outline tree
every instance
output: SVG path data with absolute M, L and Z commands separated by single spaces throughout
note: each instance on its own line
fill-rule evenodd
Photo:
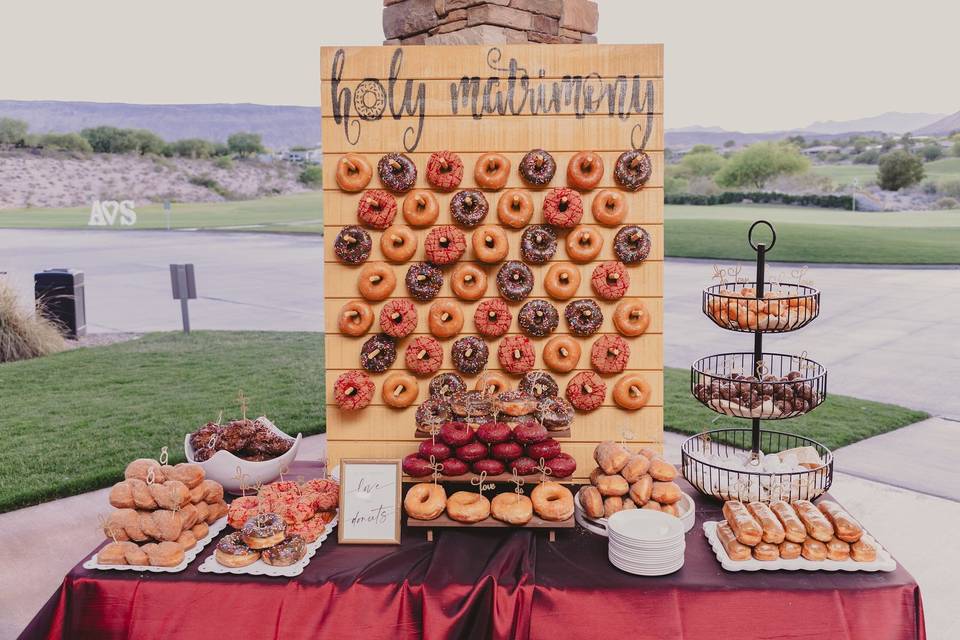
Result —
M 852 159 L 853 164 L 877 164 L 881 155 L 879 150 L 875 149 L 870 149 L 857 154 Z
M 314 165 L 304 169 L 300 174 L 298 180 L 304 185 L 314 189 L 318 189 L 322 188 L 322 180 L 323 176 L 321 166 Z
M 919 152 L 923 159 L 928 162 L 939 159 L 943 154 L 943 148 L 938 143 L 934 142 L 928 144 L 921 148 Z
M 686 177 L 712 177 L 723 167 L 727 160 L 715 152 L 712 147 L 705 145 L 698 145 L 680 161 L 677 174 Z M 706 150 L 696 151 L 700 147 L 706 147 Z
M 137 130 L 130 130 L 130 134 L 136 144 L 135 149 L 142 155 L 151 154 L 162 155 L 167 147 L 166 143 L 161 137 L 148 130 L 141 129 Z
M 92 147 L 86 139 L 75 133 L 50 133 L 39 136 L 36 143 L 46 148 L 67 151 L 92 152 Z
M 244 132 L 239 132 L 228 136 L 227 145 L 231 152 L 243 157 L 264 152 L 261 137 L 259 134 Z
M 952 155 L 956 157 L 960 157 L 960 139 L 957 139 L 959 140 L 955 141 L 952 147 Z
M 902 135 L 900 139 L 900 143 L 904 149 L 910 149 L 915 143 L 911 136 L 912 135 L 908 132 Z
M 132 130 L 106 126 L 82 129 L 80 135 L 88 141 L 95 153 L 129 153 L 138 150 L 138 142 Z
M 730 148 L 735 146 L 736 144 L 735 140 L 730 139 L 724 142 L 723 146 L 725 147 L 723 148 Z
M 884 152 L 890 151 L 896 147 L 896 141 L 892 138 L 886 138 L 883 142 L 880 149 Z
M 803 156 L 794 145 L 768 141 L 752 145 L 741 151 L 734 154 L 730 159 L 717 173 L 714 178 L 717 184 L 726 187 L 742 187 L 747 186 L 762 189 L 768 180 L 778 176 L 803 173 L 809 169 L 809 160 Z
M 896 150 L 882 156 L 879 161 L 878 174 L 878 183 L 881 188 L 888 191 L 896 191 L 900 189 L 920 182 L 924 176 L 923 162 L 917 157 L 904 150 Z
M 190 138 L 178 140 L 170 144 L 170 148 L 173 154 L 180 157 L 185 157 L 193 159 L 205 159 L 213 156 L 215 152 L 215 145 L 209 141 L 197 138 Z
M 3 117 L 5 118 L 0 118 L 0 144 L 16 145 L 21 143 L 25 140 L 28 130 L 28 124 L 24 121 L 16 119 Z

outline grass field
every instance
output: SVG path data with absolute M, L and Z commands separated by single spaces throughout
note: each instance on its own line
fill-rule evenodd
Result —
M 324 431 L 323 390 L 323 335 L 318 333 L 196 332 L 188 336 L 177 333 L 150 334 L 138 340 L 99 348 L 80 349 L 37 360 L 0 365 L 0 384 L 4 400 L 0 429 L 6 438 L 0 454 L 0 512 L 107 486 L 117 481 L 131 458 L 158 455 L 161 447 L 168 445 L 172 462 L 183 460 L 183 435 L 215 417 L 222 408 L 226 418 L 238 416 L 237 392 L 241 388 L 250 400 L 249 416 L 266 414 L 288 433 L 314 434 Z M 802 418 L 778 424 L 780 428 L 810 436 L 833 448 L 924 419 L 926 414 L 889 405 L 832 395 L 822 407 Z M 713 426 L 744 422 L 728 418 L 719 419 L 689 395 L 687 370 L 667 370 L 665 422 L 671 430 L 694 434 Z
M 877 172 L 877 165 L 814 165 L 810 170 L 816 174 L 829 177 L 838 185 L 844 185 L 852 183 L 856 178 L 861 186 L 876 180 Z M 925 177 L 935 180 L 946 178 L 960 178 L 960 158 L 952 158 L 943 158 L 924 164 Z
M 134 458 L 159 455 L 161 446 L 168 446 L 172 463 L 184 460 L 183 436 L 224 411 L 225 418 L 239 417 L 238 389 L 249 398 L 248 416 L 268 415 L 285 432 L 311 434 L 324 431 L 325 421 L 322 404 L 324 380 L 323 335 L 314 333 L 196 332 L 188 336 L 177 333 L 150 334 L 138 340 L 99 348 L 78 349 L 41 359 L 0 365 L 1 408 L 0 431 L 4 436 L 4 447 L 0 451 L 0 512 L 109 485 L 121 478 L 125 465 Z

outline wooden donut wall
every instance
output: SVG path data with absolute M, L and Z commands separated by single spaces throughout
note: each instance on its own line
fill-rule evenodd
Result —
M 530 224 L 545 224 L 541 204 L 552 188 L 567 187 L 567 164 L 573 154 L 593 150 L 603 159 L 604 175 L 597 188 L 581 192 L 584 214 L 580 222 L 598 230 L 605 243 L 595 261 L 577 265 L 582 277 L 577 294 L 568 301 L 553 300 L 544 292 L 543 277 L 551 263 L 569 262 L 564 241 L 567 232 L 558 229 L 558 249 L 549 264 L 529 265 L 535 277 L 533 292 L 521 303 L 507 302 L 514 317 L 508 335 L 521 334 L 516 316 L 525 301 L 543 299 L 552 303 L 560 314 L 560 326 L 551 335 L 570 333 L 562 310 L 572 300 L 595 299 L 605 319 L 596 335 L 576 339 L 582 344 L 578 368 L 567 375 L 550 372 L 563 392 L 567 382 L 577 372 L 591 369 L 590 346 L 603 333 L 619 335 L 612 322 L 617 301 L 601 301 L 589 282 L 595 266 L 614 259 L 613 236 L 624 223 L 642 225 L 653 243 L 648 257 L 640 264 L 627 266 L 630 285 L 624 300 L 638 299 L 644 303 L 652 321 L 642 336 L 626 338 L 631 350 L 626 372 L 603 376 L 608 392 L 600 409 L 576 413 L 570 437 L 560 440 L 564 451 L 577 458 L 575 479 L 585 479 L 595 465 L 591 453 L 599 440 L 620 439 L 629 428 L 635 443 L 661 449 L 663 435 L 663 127 L 662 127 L 662 46 L 506 45 L 487 46 L 325 48 L 321 52 L 324 163 L 326 377 L 328 456 L 332 466 L 345 457 L 400 458 L 415 451 L 419 442 L 415 437 L 415 410 L 428 397 L 429 376 L 418 377 L 419 395 L 413 406 L 398 410 L 385 405 L 380 392 L 387 373 L 405 370 L 405 345 L 418 335 L 429 335 L 427 309 L 438 299 L 454 299 L 464 310 L 464 327 L 457 337 L 441 340 L 445 356 L 440 372 L 454 371 L 449 349 L 458 337 L 477 335 L 472 312 L 479 303 L 456 299 L 449 283 L 454 265 L 444 267 L 444 285 L 435 301 L 417 304 L 418 324 L 414 334 L 398 341 L 395 364 L 384 374 L 370 374 L 377 387 L 370 405 L 356 412 L 338 409 L 333 396 L 333 383 L 343 371 L 360 370 L 360 346 L 378 332 L 378 312 L 387 301 L 369 302 L 375 317 L 369 333 L 355 338 L 338 333 L 338 312 L 348 300 L 359 300 L 358 274 L 363 265 L 348 265 L 336 260 L 333 243 L 344 226 L 360 224 L 356 210 L 364 192 L 350 193 L 338 188 L 335 170 L 344 153 L 362 154 L 374 171 L 367 189 L 386 189 L 377 174 L 377 161 L 387 152 L 405 153 L 417 166 L 416 188 L 431 189 L 439 201 L 438 224 L 454 224 L 448 204 L 455 193 L 433 190 L 427 181 L 427 159 L 436 151 L 457 152 L 464 164 L 464 177 L 457 190 L 477 188 L 473 170 L 480 154 L 493 151 L 510 158 L 511 170 L 506 186 L 498 191 L 483 191 L 491 209 L 482 223 L 500 225 L 509 239 L 508 259 L 519 260 L 522 229 L 507 228 L 499 224 L 495 206 L 504 189 L 522 188 L 533 197 L 534 213 Z M 642 148 L 651 158 L 653 175 L 637 192 L 622 189 L 614 179 L 614 166 L 621 152 Z M 652 393 L 646 407 L 627 412 L 612 401 L 613 384 L 622 376 L 637 373 L 649 383 Z M 517 172 L 521 160 L 528 151 L 542 147 L 554 157 L 558 169 L 549 184 L 531 188 Z M 614 189 L 624 194 L 629 211 L 621 226 L 598 225 L 589 208 L 600 189 Z M 419 241 L 415 255 L 406 264 L 391 264 L 397 283 L 391 298 L 410 298 L 403 278 L 412 263 L 424 261 L 424 241 L 431 227 L 411 228 Z M 460 227 L 467 239 L 467 251 L 458 264 L 471 260 L 488 274 L 487 293 L 482 300 L 498 297 L 496 274 L 501 264 L 484 264 L 476 260 L 469 242 L 473 229 Z M 366 228 L 374 244 L 368 263 L 385 261 L 379 245 L 382 231 Z M 490 353 L 487 370 L 501 370 L 497 357 L 498 338 L 486 340 Z M 546 369 L 540 352 L 549 337 L 532 338 L 537 353 L 536 369 Z M 404 193 L 395 193 L 398 209 L 394 224 L 406 225 L 402 211 Z M 478 376 L 461 375 L 471 389 Z

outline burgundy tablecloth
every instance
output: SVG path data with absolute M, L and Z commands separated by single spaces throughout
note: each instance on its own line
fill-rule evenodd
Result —
M 902 567 L 891 573 L 726 572 L 719 566 L 702 533 L 701 522 L 719 518 L 719 504 L 697 496 L 697 524 L 687 535 L 685 567 L 673 575 L 646 579 L 617 571 L 606 559 L 606 539 L 578 529 L 559 532 L 556 543 L 548 543 L 545 533 L 491 529 L 441 530 L 434 543 L 425 542 L 422 530 L 404 528 L 401 546 L 338 545 L 335 537 L 324 543 L 302 575 L 294 579 L 204 574 L 196 569 L 214 549 L 207 547 L 185 572 L 173 574 L 90 571 L 77 565 L 23 633 L 22 638 L 184 638 L 200 640 L 215 638 L 269 639 L 330 638 L 396 639 L 401 638 L 596 638 L 747 639 L 752 638 L 901 640 L 925 638 L 921 597 L 918 585 Z

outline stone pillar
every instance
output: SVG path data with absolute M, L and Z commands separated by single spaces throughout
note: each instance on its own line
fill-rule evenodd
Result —
M 441 44 L 568 43 L 595 43 L 598 23 L 598 7 L 596 2 L 589 0 L 384 0 L 383 23 L 385 39 L 384 44 Z

